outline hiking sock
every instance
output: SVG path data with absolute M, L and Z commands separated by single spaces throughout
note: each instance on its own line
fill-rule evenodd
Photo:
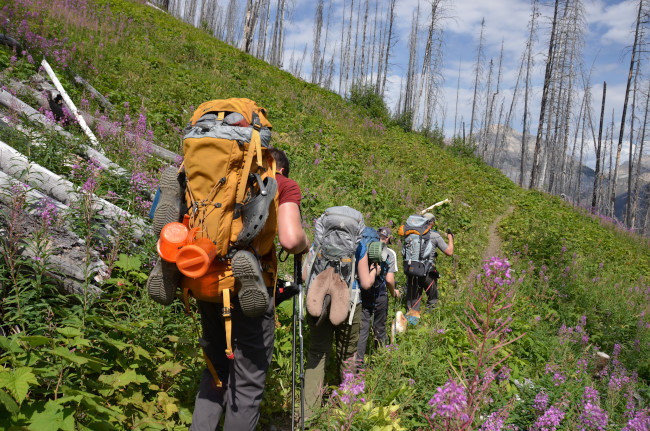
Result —
M 269 304 L 269 294 L 264 282 L 261 268 L 258 260 L 251 252 L 244 250 L 240 250 L 236 252 L 231 261 L 233 274 L 239 286 L 238 296 L 242 312 L 248 317 L 258 317 L 263 315 Z
M 173 166 L 169 166 L 162 173 L 159 183 L 160 193 L 159 202 L 154 214 L 153 225 L 154 235 L 158 238 L 163 227 L 169 223 L 180 221 L 182 211 L 181 206 L 182 189 L 178 180 L 178 169 Z
M 175 263 L 170 263 L 158 258 L 154 267 L 150 274 L 146 284 L 148 293 L 152 300 L 163 305 L 168 305 L 172 303 L 175 297 L 176 289 L 179 287 L 182 275 L 178 269 Z

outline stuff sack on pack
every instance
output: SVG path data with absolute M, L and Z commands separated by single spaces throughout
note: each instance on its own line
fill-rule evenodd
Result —
M 309 257 L 306 262 L 307 310 L 314 317 L 319 318 L 318 325 L 328 315 L 332 324 L 337 325 L 343 322 L 349 313 L 350 296 L 354 287 L 355 269 L 355 253 L 361 240 L 365 225 L 363 216 L 359 211 L 347 206 L 330 207 L 318 218 L 315 224 L 315 237 Z
M 404 272 L 406 275 L 417 276 L 426 276 L 434 262 L 429 259 L 433 250 L 433 244 L 428 240 L 423 237 L 430 232 L 430 228 L 428 225 L 428 221 L 425 217 L 418 215 L 412 215 L 407 218 L 406 223 L 399 228 L 398 233 L 403 239 L 402 251 Z
M 361 260 L 367 253 L 369 265 L 378 264 L 381 269 L 376 278 L 374 284 L 371 289 L 365 290 L 361 290 L 361 296 L 365 302 L 376 297 L 385 286 L 386 282 L 386 275 L 388 271 L 388 251 L 385 243 L 381 242 L 377 232 L 374 228 L 366 227 L 363 232 L 361 241 L 358 246 L 355 255 L 357 261 Z M 356 279 L 354 283 L 359 283 Z M 359 289 L 359 285 L 354 287 Z

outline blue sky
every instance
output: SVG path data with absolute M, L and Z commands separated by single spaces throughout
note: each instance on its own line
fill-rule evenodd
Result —
M 474 71 L 481 20 L 485 19 L 485 51 L 486 67 L 491 57 L 497 63 L 502 40 L 504 44 L 504 56 L 502 89 L 508 106 L 516 80 L 519 64 L 527 40 L 531 6 L 529 0 L 456 0 L 446 2 L 446 18 L 443 22 L 445 43 L 443 55 L 444 101 L 446 108 L 444 127 L 447 137 L 453 133 L 458 73 L 460 61 L 460 90 L 458 110 L 458 123 L 462 116 L 469 131 L 474 80 Z M 592 114 L 597 127 L 602 90 L 602 82 L 607 80 L 607 97 L 606 116 L 608 125 L 614 108 L 616 123 L 620 121 L 634 29 L 638 0 L 618 1 L 600 1 L 584 0 L 586 27 L 582 62 L 588 70 L 594 64 L 592 76 Z M 306 42 L 308 46 L 308 58 L 303 65 L 303 77 L 308 77 L 311 72 L 310 60 L 316 0 L 294 0 L 291 21 L 286 27 L 285 57 L 286 68 L 293 51 L 295 56 L 301 56 Z M 419 0 L 398 0 L 396 11 L 396 27 L 397 45 L 392 60 L 386 97 L 389 107 L 393 108 L 398 97 L 401 78 L 406 72 L 408 61 L 407 43 L 411 26 L 411 18 Z M 541 15 L 537 42 L 534 48 L 535 64 L 532 80 L 534 86 L 532 98 L 532 131 L 536 129 L 539 113 L 536 109 L 541 93 L 552 6 L 547 4 L 540 7 Z M 328 50 L 335 49 L 340 39 L 340 28 L 343 0 L 334 0 Z M 426 0 L 420 0 L 422 25 L 426 25 L 428 10 Z M 511 123 L 515 129 L 522 130 L 521 114 Z M 521 102 L 517 112 L 524 110 Z M 387 0 L 380 0 L 380 4 L 386 4 Z

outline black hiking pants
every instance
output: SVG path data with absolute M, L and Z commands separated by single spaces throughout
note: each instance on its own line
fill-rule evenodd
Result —
M 406 300 L 407 310 L 411 310 L 420 311 L 420 304 L 423 299 L 423 294 L 426 292 L 427 297 L 426 302 L 426 309 L 432 309 L 436 307 L 438 301 L 437 278 L 437 273 L 432 270 L 425 276 L 418 277 L 414 276 L 407 276 L 406 293 Z
M 361 325 L 357 350 L 357 360 L 362 368 L 370 330 L 371 322 L 372 319 L 372 326 L 375 338 L 382 347 L 387 343 L 386 324 L 388 305 L 388 296 L 384 292 L 373 301 L 366 301 L 362 302 L 362 306 Z

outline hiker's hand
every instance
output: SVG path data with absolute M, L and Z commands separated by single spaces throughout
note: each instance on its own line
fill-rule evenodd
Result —
M 400 297 L 400 293 L 399 289 L 394 289 L 393 295 L 396 299 Z
M 451 229 L 448 228 L 447 231 L 448 236 L 452 236 L 453 238 L 453 234 L 451 230 Z

